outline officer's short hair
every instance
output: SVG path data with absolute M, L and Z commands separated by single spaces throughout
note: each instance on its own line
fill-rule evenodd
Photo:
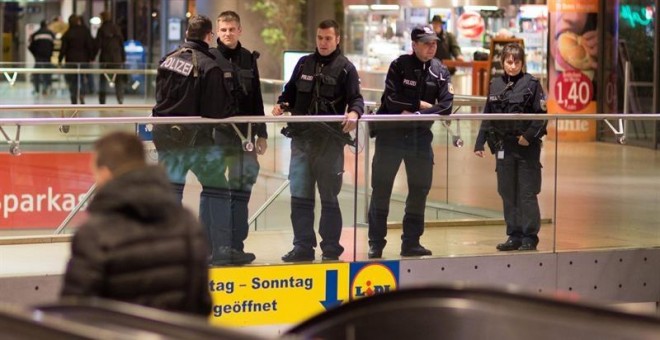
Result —
M 207 34 L 212 33 L 213 26 L 211 20 L 207 17 L 203 15 L 194 15 L 189 19 L 188 23 L 188 27 L 186 33 L 186 38 L 196 40 L 204 40 Z
M 340 35 L 340 30 L 339 25 L 335 20 L 329 19 L 327 20 L 321 21 L 318 26 L 319 29 L 323 29 L 334 28 L 335 33 L 336 37 Z
M 240 27 L 241 23 L 240 17 L 237 12 L 232 11 L 228 10 L 230 11 L 225 11 L 219 14 L 216 21 L 219 22 L 223 21 L 224 22 L 230 22 L 235 21 Z
M 116 175 L 124 171 L 138 167 L 146 166 L 144 146 L 138 137 L 133 134 L 125 132 L 112 132 L 100 138 L 94 143 L 93 148 L 96 154 L 96 168 L 107 167 L 112 174 Z
M 510 43 L 505 45 L 501 53 L 501 59 L 503 63 L 509 56 L 513 57 L 514 61 L 521 61 L 524 66 L 525 62 L 525 53 L 523 48 L 517 43 Z

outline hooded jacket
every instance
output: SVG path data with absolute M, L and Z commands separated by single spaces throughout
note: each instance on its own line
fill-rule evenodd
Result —
M 212 307 L 208 289 L 207 244 L 201 227 L 193 215 L 178 202 L 172 192 L 167 176 L 163 170 L 156 166 L 147 166 L 123 174 L 106 183 L 97 193 L 88 207 L 89 219 L 77 230 L 72 242 L 72 253 L 65 275 L 61 296 L 97 296 L 167 310 L 203 315 L 208 315 Z

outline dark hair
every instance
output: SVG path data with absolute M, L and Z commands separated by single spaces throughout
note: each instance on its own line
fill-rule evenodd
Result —
M 525 53 L 523 48 L 517 43 L 510 43 L 505 45 L 501 53 L 501 58 L 502 64 L 509 56 L 513 56 L 514 61 L 521 61 L 524 66 L 525 64 Z
M 68 23 L 70 27 L 77 26 L 81 25 L 81 20 L 78 15 L 74 14 L 71 14 L 68 19 Z
M 48 25 L 46 20 L 42 20 L 40 23 L 40 28 L 47 28 Z
M 188 23 L 188 27 L 186 33 L 186 38 L 196 40 L 204 40 L 207 34 L 211 33 L 213 28 L 211 20 L 207 17 L 203 15 L 194 15 L 189 19 Z
M 107 167 L 113 175 L 138 167 L 146 166 L 144 146 L 138 137 L 133 134 L 125 132 L 112 132 L 97 140 L 94 144 L 94 150 L 96 154 L 96 167 Z
M 109 22 L 112 20 L 112 16 L 110 12 L 108 11 L 104 11 L 99 14 L 101 15 L 99 15 L 103 23 L 104 22 Z
M 340 35 L 340 30 L 339 25 L 336 21 L 331 19 L 327 19 L 320 22 L 318 26 L 319 29 L 323 29 L 334 28 L 335 33 L 336 37 Z
M 216 21 L 225 21 L 225 22 L 229 21 L 233 21 L 237 22 L 240 27 L 241 22 L 240 17 L 236 12 L 232 11 L 225 11 L 221 13 L 218 16 Z

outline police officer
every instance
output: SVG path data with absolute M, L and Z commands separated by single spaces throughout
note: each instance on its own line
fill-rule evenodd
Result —
M 220 147 L 222 165 L 218 170 L 223 177 L 226 172 L 230 193 L 230 201 L 231 223 L 227 225 L 227 229 L 219 231 L 218 238 L 212 241 L 227 251 L 232 253 L 231 264 L 242 264 L 251 263 L 255 258 L 254 254 L 244 252 L 244 241 L 247 237 L 249 228 L 248 221 L 248 203 L 251 195 L 253 184 L 256 182 L 260 166 L 257 159 L 257 155 L 263 155 L 267 148 L 267 132 L 265 123 L 254 124 L 244 123 L 216 125 L 214 136 L 216 145 Z M 212 48 L 211 52 L 219 61 L 234 64 L 238 70 L 238 79 L 234 82 L 232 91 L 234 99 L 237 103 L 238 115 L 259 116 L 264 116 L 263 100 L 261 95 L 259 72 L 257 66 L 258 52 L 251 52 L 242 46 L 239 40 L 242 32 L 240 17 L 235 11 L 224 11 L 216 19 L 217 48 Z
M 186 35 L 186 41 L 178 48 L 163 58 L 158 68 L 156 83 L 156 104 L 153 109 L 153 115 L 160 117 L 185 116 L 200 116 L 212 118 L 225 118 L 233 113 L 231 97 L 227 90 L 225 77 L 231 78 L 232 74 L 225 74 L 218 65 L 209 50 L 209 44 L 213 39 L 212 24 L 209 18 L 201 15 L 196 15 L 190 18 Z M 209 204 L 200 204 L 200 218 L 213 240 L 215 232 L 224 228 L 223 223 L 228 223 L 229 209 L 209 209 L 209 205 L 216 207 L 228 207 L 229 195 L 225 178 L 218 173 L 220 155 L 218 148 L 214 146 L 212 134 L 212 124 L 191 124 L 163 125 L 159 124 L 154 126 L 153 137 L 160 161 L 165 167 L 180 201 L 182 197 L 187 172 L 191 170 L 197 177 L 202 186 L 200 201 Z M 228 262 L 226 254 L 212 244 L 212 264 L 224 264 Z
M 372 165 L 372 195 L 368 214 L 369 224 L 369 258 L 381 258 L 386 243 L 387 225 L 391 193 L 395 177 L 402 161 L 404 162 L 408 180 L 408 194 L 403 221 L 403 230 L 401 252 L 401 256 L 418 256 L 433 254 L 419 243 L 424 230 L 424 214 L 427 196 L 431 188 L 434 156 L 431 144 L 433 137 L 431 130 L 432 121 L 414 122 L 379 123 L 372 126 L 372 135 L 375 135 L 375 152 Z M 394 114 L 411 115 L 409 120 L 414 121 L 414 115 L 451 115 L 453 100 L 453 88 L 451 84 L 449 71 L 439 60 L 434 58 L 438 40 L 437 36 L 430 27 L 417 27 L 411 33 L 413 54 L 402 55 L 391 63 L 386 78 L 386 85 L 377 114 Z
M 498 192 L 503 200 L 504 216 L 507 227 L 508 240 L 496 246 L 499 251 L 524 250 L 535 250 L 539 241 L 538 234 L 540 227 L 540 212 L 537 196 L 541 188 L 541 171 L 540 154 L 542 143 L 541 138 L 546 132 L 545 128 L 546 120 L 509 120 L 505 121 L 483 121 L 473 150 L 478 157 L 485 157 L 484 144 L 488 143 L 491 152 L 496 155 L 496 167 Z M 546 113 L 545 95 L 538 80 L 522 70 L 525 63 L 524 49 L 514 42 L 504 47 L 501 54 L 505 73 L 501 76 L 496 77 L 491 81 L 484 113 Z
M 281 259 L 286 262 L 310 261 L 315 259 L 316 237 L 314 227 L 315 186 L 318 185 L 322 208 L 321 213 L 319 231 L 322 240 L 320 244 L 323 260 L 337 260 L 344 249 L 339 243 L 342 226 L 342 217 L 337 197 L 342 185 L 344 158 L 343 152 L 347 133 L 356 128 L 357 120 L 364 110 L 364 103 L 359 87 L 359 78 L 355 67 L 341 52 L 338 46 L 340 39 L 339 25 L 333 20 L 325 20 L 320 23 L 317 28 L 315 53 L 302 57 L 296 65 L 290 80 L 285 87 L 272 111 L 272 115 L 281 115 L 288 105 L 293 115 L 345 115 L 342 124 L 323 123 L 291 125 L 282 133 L 291 138 L 291 158 L 289 174 L 291 196 L 291 216 L 294 233 L 294 248 Z

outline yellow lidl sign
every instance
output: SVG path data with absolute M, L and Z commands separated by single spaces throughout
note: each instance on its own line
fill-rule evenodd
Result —
M 243 326 L 297 323 L 348 300 L 349 296 L 349 263 L 322 264 L 215 268 L 209 271 L 209 288 L 213 299 L 212 324 L 230 326 Z

